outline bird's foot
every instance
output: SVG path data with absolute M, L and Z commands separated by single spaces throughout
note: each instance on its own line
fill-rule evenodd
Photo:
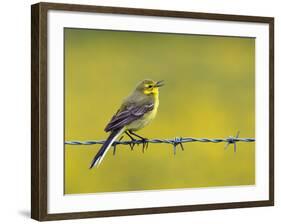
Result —
M 131 131 L 128 132 L 130 133 L 127 133 L 130 138 L 132 139 L 134 138 L 130 135 L 133 135 L 139 138 L 141 140 L 137 141 L 140 142 L 137 144 L 142 144 L 143 148 L 142 146 L 142 151 L 144 154 L 144 150 L 148 148 L 148 139 L 136 134 L 137 133 L 135 133 Z
M 132 141 L 129 145 L 131 149 L 132 152 L 136 143 L 134 141 L 136 140 L 132 140 Z
M 131 136 L 128 132 L 125 132 L 127 136 L 131 139 L 131 143 L 129 143 L 129 145 L 131 149 L 132 152 L 133 150 L 137 140 Z
M 139 141 L 141 141 L 142 147 L 142 152 L 144 153 L 145 150 L 147 150 L 148 146 L 149 143 L 147 138 L 143 138 Z

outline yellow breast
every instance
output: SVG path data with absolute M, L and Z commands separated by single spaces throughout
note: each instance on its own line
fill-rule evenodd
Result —
M 154 119 L 157 113 L 159 104 L 158 93 L 156 98 L 155 96 L 154 108 L 153 109 L 148 116 L 149 116 L 151 120 Z

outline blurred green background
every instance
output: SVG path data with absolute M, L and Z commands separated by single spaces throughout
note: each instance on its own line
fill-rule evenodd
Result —
M 199 137 L 217 138 L 235 135 L 239 129 L 241 137 L 255 137 L 255 70 L 255 39 L 249 38 L 191 35 L 95 30 L 65 28 L 65 140 L 101 140 L 107 137 L 104 128 L 118 108 L 121 102 L 134 88 L 138 82 L 146 78 L 157 80 L 165 80 L 165 86 L 160 89 L 160 104 L 157 117 L 151 124 L 137 133 L 148 138 Z M 136 146 L 134 152 L 127 146 L 118 146 L 115 157 L 110 150 L 99 168 L 89 170 L 89 164 L 101 145 L 79 146 L 65 145 L 65 194 L 166 189 L 243 185 L 255 185 L 255 143 L 237 143 L 237 153 L 233 153 L 233 145 L 224 151 L 224 143 L 186 143 L 184 152 L 178 147 L 176 156 L 173 155 L 173 146 L 166 144 L 150 144 L 148 149 L 143 155 L 141 146 Z

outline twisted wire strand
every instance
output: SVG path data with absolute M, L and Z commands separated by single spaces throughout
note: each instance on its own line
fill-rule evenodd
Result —
M 119 141 L 115 141 L 112 145 L 113 149 L 113 154 L 115 155 L 117 145 L 129 145 L 132 151 L 135 145 L 137 145 L 142 144 L 143 146 L 142 150 L 144 153 L 144 149 L 147 149 L 149 143 L 156 144 L 172 144 L 173 146 L 174 155 L 176 154 L 176 150 L 178 145 L 181 147 L 182 151 L 184 150 L 183 143 L 197 142 L 208 143 L 219 143 L 224 142 L 226 143 L 224 148 L 227 149 L 229 145 L 233 144 L 234 146 L 234 152 L 238 151 L 237 150 L 237 142 L 255 142 L 255 138 L 239 138 L 240 131 L 238 131 L 235 137 L 231 136 L 230 136 L 226 138 L 204 138 L 182 137 L 177 137 L 170 139 L 146 139 L 140 140 L 122 141 L 122 136 Z M 89 145 L 102 144 L 106 141 L 104 140 L 92 140 L 88 141 L 66 141 L 65 144 L 70 145 Z
M 177 137 L 170 139 L 150 139 L 140 140 L 120 141 L 116 141 L 112 144 L 119 145 L 142 144 L 145 143 L 152 143 L 159 144 L 157 143 L 176 144 L 193 142 L 214 143 L 218 143 L 225 142 L 231 144 L 233 144 L 237 142 L 255 142 L 255 138 L 241 138 L 231 137 L 231 136 L 227 138 L 203 138 L 183 137 Z M 89 145 L 102 144 L 106 141 L 104 140 L 90 140 L 86 141 L 66 141 L 65 144 L 68 145 Z

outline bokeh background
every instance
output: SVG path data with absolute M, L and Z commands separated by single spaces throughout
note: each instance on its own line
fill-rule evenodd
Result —
M 240 137 L 255 137 L 255 39 L 250 38 L 173 34 L 76 29 L 66 28 L 64 34 L 65 42 L 65 140 L 101 140 L 107 137 L 104 128 L 121 103 L 122 99 L 132 91 L 138 82 L 146 78 L 157 80 L 165 80 L 166 85 L 160 90 L 160 103 L 158 115 L 152 123 L 137 133 L 148 138 L 201 137 L 215 138 L 233 136 L 240 129 Z M 110 150 L 99 168 L 89 170 L 89 164 L 101 145 L 79 146 L 65 145 L 65 194 L 169 189 L 248 185 L 255 185 L 255 143 L 237 143 L 237 153 L 233 153 L 233 145 L 224 151 L 224 143 L 184 143 L 185 151 L 181 151 L 179 146 L 174 157 L 172 145 L 162 144 L 150 144 L 146 152 L 142 154 L 142 146 L 136 146 L 134 152 L 127 146 L 118 146 L 115 157 Z

